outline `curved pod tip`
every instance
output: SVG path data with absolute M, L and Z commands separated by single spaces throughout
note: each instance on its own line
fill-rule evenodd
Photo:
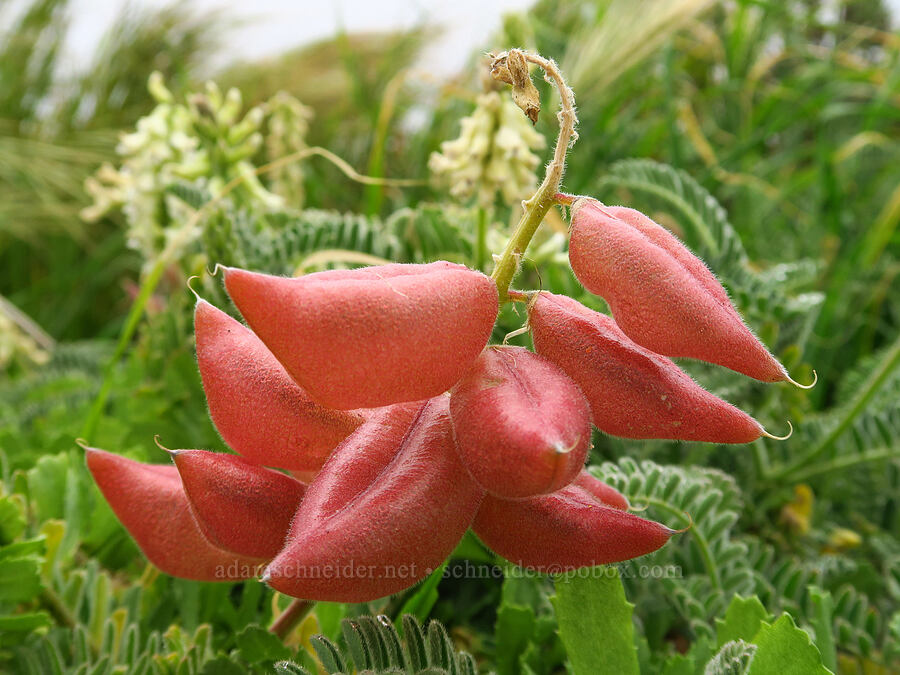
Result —
M 801 384 L 792 379 L 786 372 L 785 377 L 786 381 L 795 386 L 801 389 L 808 390 L 813 388 L 817 383 L 818 378 L 816 370 L 812 370 L 814 380 L 810 384 L 806 385 Z
M 194 296 L 197 304 L 205 301 L 195 289 L 193 288 L 191 284 L 194 280 L 199 279 L 199 275 L 192 275 L 185 282 L 188 289 Z
M 670 537 L 678 534 L 682 534 L 692 529 L 694 525 L 693 518 L 689 512 L 685 511 L 684 514 L 688 519 L 688 524 L 683 528 L 675 530 L 670 529 Z
M 763 428 L 761 434 L 761 436 L 775 440 L 781 441 L 789 439 L 792 435 L 794 430 L 792 423 L 788 420 L 787 422 L 789 426 L 789 431 L 786 435 L 782 436 L 777 436 L 772 434 L 768 432 Z
M 159 434 L 154 435 L 154 442 L 157 446 L 159 448 L 170 455 L 173 458 L 177 455 L 183 451 L 179 450 L 173 450 L 166 447 L 161 443 Z
M 578 448 L 579 444 L 575 442 L 567 446 L 558 442 L 553 445 L 555 451 L 557 455 L 566 455 L 570 453 L 574 450 Z

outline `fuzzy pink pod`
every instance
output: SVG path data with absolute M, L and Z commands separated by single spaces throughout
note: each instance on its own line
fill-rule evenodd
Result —
M 492 347 L 487 348 L 451 392 L 450 407 L 457 447 L 462 461 L 475 480 L 490 493 L 503 498 L 519 498 L 552 492 L 572 482 L 583 467 L 590 446 L 591 432 L 590 408 L 578 386 L 558 367 L 546 359 L 521 347 Z
M 673 531 L 658 523 L 644 519 L 603 502 L 595 493 L 611 495 L 583 478 L 554 493 L 521 500 L 502 500 L 487 494 L 472 525 L 474 531 L 489 548 L 515 564 L 545 573 L 559 573 L 583 567 L 619 562 L 644 555 L 659 549 L 668 541 Z
M 572 207 L 569 256 L 572 268 L 585 288 L 605 299 L 622 331 L 640 345 L 665 356 L 693 358 L 721 365 L 759 380 L 769 382 L 790 380 L 785 369 L 744 323 L 721 284 L 703 262 L 667 230 L 636 210 L 623 207 L 607 207 L 590 198 L 579 198 Z
M 292 519 L 303 497 L 306 487 L 298 481 L 282 473 L 250 463 L 237 456 L 201 450 L 175 450 L 172 454 L 195 518 L 203 533 L 210 542 L 225 549 L 253 557 L 271 559 L 281 550 Z
M 325 271 L 293 279 L 260 274 L 233 268 L 225 268 L 226 290 L 252 329 L 311 397 L 324 406 L 337 409 L 369 408 L 433 397 L 449 389 L 462 376 L 488 341 L 498 310 L 498 293 L 493 281 L 481 273 L 453 263 L 439 262 L 422 265 L 393 264 L 350 270 Z
M 622 332 L 611 317 L 594 311 L 569 297 L 541 292 L 530 305 L 529 322 L 536 351 L 563 369 L 580 387 L 591 406 L 594 424 L 601 430 L 615 436 L 640 439 L 656 438 L 721 443 L 748 443 L 764 434 L 762 426 L 747 414 L 705 390 L 673 362 L 638 345 Z
M 252 462 L 297 471 L 309 476 L 318 471 L 331 451 L 363 421 L 363 415 L 356 411 L 339 411 L 326 408 L 315 402 L 294 381 L 275 357 L 252 331 L 206 301 L 198 299 L 194 320 L 198 363 L 211 417 L 217 429 L 230 448 Z
M 585 470 L 582 470 L 573 482 L 573 484 L 587 491 L 603 504 L 624 511 L 628 511 L 630 507 L 628 499 L 614 488 L 596 478 Z
M 149 561 L 163 572 L 172 576 L 199 581 L 226 581 L 256 577 L 265 560 L 241 555 L 216 547 L 205 538 L 193 516 L 177 470 L 174 466 L 146 464 L 94 448 L 86 448 L 87 466 L 104 496 L 123 525 L 127 529 Z
M 293 522 L 284 550 L 267 566 L 263 579 L 276 590 L 291 596 L 323 601 L 364 602 L 406 589 L 438 567 L 453 550 L 470 525 L 484 494 L 468 475 L 454 451 L 447 396 L 441 396 L 428 401 L 396 405 L 369 420 L 337 448 L 309 488 Z

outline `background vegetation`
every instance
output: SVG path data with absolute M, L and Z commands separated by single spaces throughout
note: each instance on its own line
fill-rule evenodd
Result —
M 761 440 L 747 448 L 595 438 L 591 469 L 663 523 L 694 526 L 656 554 L 620 567 L 626 596 L 592 605 L 609 580 L 523 578 L 467 537 L 447 569 L 403 595 L 360 606 L 321 604 L 284 646 L 263 629 L 286 602 L 257 582 L 216 585 L 171 580 L 148 566 L 88 478 L 75 438 L 146 461 L 164 461 L 151 439 L 186 447 L 225 449 L 209 421 L 192 351 L 190 274 L 202 274 L 205 296 L 229 307 L 204 267 L 215 261 L 283 274 L 383 259 L 415 261 L 443 258 L 484 265 L 479 224 L 492 252 L 499 251 L 518 206 L 499 196 L 487 201 L 452 199 L 445 184 L 429 180 L 428 157 L 458 131 L 483 89 L 479 54 L 456 80 L 437 82 L 419 55 L 432 29 L 387 35 L 343 35 L 269 61 L 211 74 L 207 65 L 228 38 L 223 19 L 176 9 L 119 19 L 84 75 L 62 79 L 59 64 L 67 1 L 34 0 L 7 22 L 0 46 L 0 662 L 9 672 L 265 672 L 281 661 L 284 672 L 387 668 L 399 658 L 393 630 L 367 619 L 342 624 L 340 619 L 383 614 L 395 620 L 404 640 L 407 670 L 508 673 L 607 672 L 775 672 L 782 647 L 799 659 L 798 672 L 879 673 L 900 669 L 900 82 L 900 41 L 880 0 L 845 0 L 823 9 L 816 0 L 538 2 L 529 13 L 509 16 L 487 49 L 518 45 L 557 59 L 575 89 L 581 124 L 564 183 L 567 190 L 641 208 L 675 230 L 720 276 L 749 322 L 802 382 L 817 370 L 820 384 L 811 391 L 761 385 L 695 363 L 684 364 L 698 380 L 777 430 L 791 419 L 796 434 L 784 443 Z M 582 292 L 567 267 L 562 213 L 552 213 L 534 244 L 516 286 L 565 292 L 602 310 L 602 302 Z M 360 184 L 320 157 L 309 156 L 248 180 L 253 169 L 312 145 L 329 149 L 362 174 L 421 179 L 405 188 Z M 169 148 L 178 123 L 206 154 L 208 166 L 141 152 Z M 187 116 L 137 128 L 147 137 L 118 140 L 162 102 Z M 555 137 L 553 92 L 544 85 L 539 133 Z M 244 95 L 232 120 L 223 93 L 233 85 Z M 497 339 L 523 323 L 511 309 L 498 328 Z M 404 614 L 443 621 L 424 631 Z M 653 565 L 673 571 L 664 578 L 640 578 Z M 477 579 L 454 578 L 467 564 L 481 571 Z M 146 86 L 155 70 L 168 90 Z

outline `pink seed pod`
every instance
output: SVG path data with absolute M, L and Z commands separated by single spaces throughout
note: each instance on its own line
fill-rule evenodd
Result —
M 466 375 L 451 391 L 450 407 L 457 447 L 461 460 L 478 484 L 490 493 L 503 498 L 519 498 L 552 492 L 572 482 L 583 467 L 590 445 L 591 431 L 590 408 L 578 386 L 558 367 L 546 359 L 521 347 L 491 347 L 484 351 Z
M 591 198 L 579 198 L 572 207 L 569 258 L 575 274 L 588 291 L 604 297 L 622 331 L 639 344 L 657 353 L 671 357 L 688 357 L 718 364 L 765 382 L 792 381 L 784 368 L 744 323 L 721 284 L 703 262 L 667 230 L 636 210 L 624 207 L 608 207 Z
M 470 478 L 454 451 L 447 396 L 441 396 L 428 401 L 396 405 L 367 421 L 335 450 L 307 492 L 294 519 L 284 550 L 267 566 L 262 579 L 276 590 L 295 597 L 324 601 L 365 602 L 406 589 L 438 567 L 453 550 L 470 525 L 484 493 Z
M 437 262 L 425 265 L 392 264 L 352 270 L 325 271 L 294 279 L 271 276 L 225 267 L 226 290 L 252 329 L 311 397 L 324 406 L 337 409 L 368 408 L 409 401 L 419 401 L 445 392 L 459 379 L 486 345 L 498 311 L 498 291 L 493 281 L 481 273 L 450 262 Z
M 569 297 L 542 292 L 530 303 L 529 322 L 536 351 L 563 369 L 580 387 L 590 404 L 595 426 L 610 435 L 640 439 L 674 439 L 720 443 L 747 443 L 767 434 L 761 425 L 745 413 L 702 388 L 673 362 L 638 345 L 622 332 L 611 317 L 591 310 Z
M 306 490 L 303 484 L 285 474 L 250 463 L 234 455 L 198 450 L 176 450 L 171 452 L 196 520 L 206 538 L 216 546 L 252 557 L 271 559 L 281 550 L 292 519 Z
M 544 573 L 559 573 L 583 567 L 619 562 L 647 554 L 662 547 L 674 532 L 661 524 L 644 519 L 601 501 L 597 494 L 609 495 L 608 491 L 593 485 L 585 479 L 581 479 L 554 493 L 521 500 L 503 500 L 489 495 L 485 497 L 473 525 L 474 532 L 489 548 L 515 564 Z
M 229 447 L 250 461 L 313 475 L 318 471 L 331 451 L 363 421 L 360 412 L 331 410 L 316 403 L 296 383 L 258 337 L 246 327 L 209 303 L 198 298 L 194 319 L 198 363 L 212 420 Z
M 586 471 L 582 470 L 573 482 L 573 484 L 587 491 L 602 503 L 613 508 L 624 511 L 628 511 L 630 507 L 628 499 L 614 488 L 596 478 Z
M 98 449 L 85 448 L 87 466 L 104 496 L 123 525 L 127 529 L 149 561 L 163 572 L 172 576 L 199 581 L 228 581 L 255 577 L 265 560 L 241 555 L 216 547 L 205 538 L 193 516 L 177 470 L 174 466 L 145 464 Z

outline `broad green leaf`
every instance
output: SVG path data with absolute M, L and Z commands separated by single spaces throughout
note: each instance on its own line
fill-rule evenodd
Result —
M 667 659 L 664 664 L 661 673 L 663 675 L 694 675 L 696 668 L 694 659 L 687 655 L 681 654 L 674 654 Z
M 12 615 L 8 616 L 0 616 L 0 634 L 6 635 L 10 633 L 21 632 L 28 632 L 35 629 L 51 625 L 50 615 L 43 611 L 33 613 Z
M 519 659 L 526 649 L 535 629 L 535 618 L 534 611 L 529 607 L 507 604 L 503 604 L 498 611 L 495 628 L 496 642 L 496 662 L 498 673 L 502 675 L 516 675 L 519 671 Z
M 43 554 L 45 547 L 45 541 L 43 537 L 36 538 L 17 542 L 0 548 L 0 561 L 28 556 L 34 554 Z
M 823 664 L 832 671 L 836 671 L 837 665 L 837 653 L 832 632 L 834 604 L 831 593 L 811 585 L 808 592 L 813 605 L 812 625 L 815 631 L 816 644 L 822 656 Z
M 735 595 L 726 611 L 724 619 L 716 619 L 717 637 L 717 647 L 721 648 L 725 643 L 737 640 L 751 641 L 758 632 L 763 621 L 769 620 L 770 616 L 756 596 L 745 598 L 739 595 Z
M 241 658 L 251 664 L 256 664 L 271 661 L 289 660 L 293 655 L 290 649 L 285 646 L 277 636 L 258 626 L 250 625 L 237 636 L 237 644 Z
M 40 569 L 43 559 L 36 556 L 23 557 L 4 560 L 0 563 L 0 602 L 7 603 L 16 603 L 30 600 L 40 592 L 42 587 L 40 575 Z
M 764 623 L 752 642 L 757 645 L 757 651 L 750 668 L 749 675 L 826 675 L 832 672 L 823 665 L 820 654 L 807 633 L 796 626 L 792 617 L 785 612 L 774 624 Z
M 558 577 L 556 581 L 556 595 L 553 601 L 558 619 L 560 636 L 567 651 L 574 675 L 631 675 L 639 672 L 632 620 L 633 605 L 626 600 L 623 587 L 617 569 L 613 567 L 598 567 L 585 576 L 583 571 Z
M 233 661 L 228 656 L 220 655 L 210 660 L 206 661 L 200 670 L 198 675 L 241 675 L 246 672 L 245 669 Z
M 8 544 L 21 535 L 24 530 L 25 525 L 24 510 L 19 496 L 13 495 L 0 498 L 0 544 Z

